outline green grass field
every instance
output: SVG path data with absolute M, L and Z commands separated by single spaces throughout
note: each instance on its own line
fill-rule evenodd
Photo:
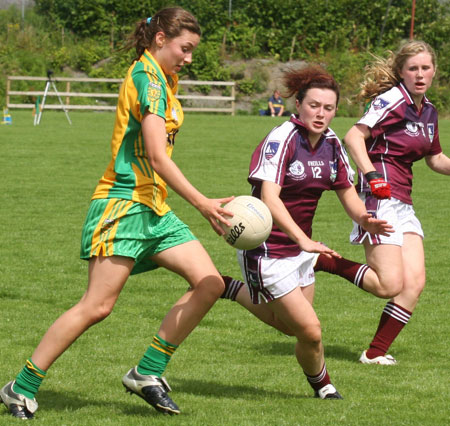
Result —
M 449 177 L 435 174 L 421 161 L 415 165 L 414 197 L 416 210 L 426 234 L 427 285 L 414 315 L 390 350 L 400 363 L 394 367 L 360 365 L 357 360 L 372 338 L 385 302 L 359 290 L 342 279 L 322 273 L 317 274 L 315 307 L 322 325 L 327 365 L 333 381 L 345 399 L 341 401 L 317 401 L 293 355 L 295 341 L 259 322 L 239 305 L 220 299 L 200 325 L 177 351 L 165 374 L 174 390 L 171 395 L 183 412 L 177 417 L 162 416 L 138 398 L 125 393 L 121 383 L 121 376 L 140 359 L 165 314 L 187 287 L 182 279 L 164 270 L 143 274 L 130 278 L 111 316 L 85 333 L 51 368 L 37 396 L 40 407 L 34 422 L 47 425 L 362 425 L 449 425 L 450 364 L 449 349 L 449 212 Z M 109 159 L 109 146 L 114 116 L 109 113 L 70 113 L 73 125 L 69 125 L 63 113 L 45 111 L 40 126 L 34 128 L 31 113 L 12 111 L 13 125 L 0 127 L 1 190 L 2 208 L 0 214 L 0 386 L 13 379 L 53 321 L 80 298 L 86 287 L 87 263 L 78 259 L 81 229 L 92 192 Z M 185 174 L 202 192 L 211 197 L 249 194 L 246 179 L 250 155 L 257 143 L 280 119 L 261 117 L 188 115 L 176 142 L 174 158 Z M 315 219 L 314 238 L 325 242 L 347 257 L 363 261 L 363 250 L 347 243 L 351 223 L 333 193 L 326 193 L 322 199 Z M 234 250 L 216 235 L 197 211 L 171 192 L 170 205 L 202 241 L 222 273 L 241 277 Z M 450 153 L 450 120 L 440 122 L 441 142 L 445 152 Z M 355 120 L 335 119 L 332 127 L 342 137 Z M 0 406 L 0 425 L 14 424 L 4 408 Z

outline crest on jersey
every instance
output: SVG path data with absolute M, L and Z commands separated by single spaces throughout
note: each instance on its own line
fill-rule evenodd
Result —
M 115 219 L 107 218 L 106 218 L 102 224 L 100 233 L 103 233 L 108 231 L 113 227 L 115 223 Z
M 148 86 L 147 93 L 147 97 L 150 102 L 154 102 L 160 99 L 161 95 L 161 86 L 158 85 L 154 83 L 150 82 Z
M 258 272 L 252 271 L 253 270 L 248 270 L 247 273 L 247 278 L 251 286 L 252 285 L 254 287 L 259 287 L 259 281 Z
M 270 159 L 274 157 L 276 154 L 278 150 L 280 144 L 279 142 L 269 141 L 266 146 L 265 153 L 264 152 L 265 156 L 266 159 Z
M 296 160 L 290 164 L 287 174 L 295 180 L 303 180 L 306 176 L 305 172 L 305 168 L 302 162 L 298 160 Z
M 427 126 L 428 134 L 430 141 L 430 143 L 433 142 L 434 136 L 434 123 L 428 123 Z
M 331 182 L 335 182 L 337 175 L 337 170 L 338 166 L 337 165 L 337 161 L 329 161 L 330 171 L 330 178 Z
M 405 132 L 410 136 L 418 136 L 419 132 L 419 128 L 418 123 L 417 123 L 409 121 L 406 124 L 406 128 Z
M 376 98 L 372 104 L 372 106 L 374 109 L 375 110 L 379 110 L 385 108 L 388 104 L 389 106 L 389 102 L 381 98 Z

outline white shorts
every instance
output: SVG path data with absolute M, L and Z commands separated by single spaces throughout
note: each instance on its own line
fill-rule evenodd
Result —
M 319 255 L 318 253 L 301 252 L 300 254 L 294 257 L 280 258 L 271 258 L 260 256 L 255 257 L 250 255 L 244 255 L 244 251 L 238 250 L 237 255 L 242 274 L 249 290 L 252 301 L 255 304 L 272 301 L 289 293 L 297 287 L 305 287 L 314 284 L 315 279 L 314 274 L 314 266 Z
M 371 245 L 386 244 L 402 246 L 404 233 L 415 233 L 424 239 L 424 235 L 421 224 L 416 216 L 412 205 L 404 203 L 399 200 L 394 198 L 383 200 L 378 200 L 369 194 L 364 193 L 360 193 L 359 196 L 365 204 L 368 212 L 372 214 L 378 219 L 386 220 L 394 228 L 394 232 L 387 237 L 377 234 L 371 234 L 363 229 L 357 223 L 353 222 L 353 229 L 350 235 L 350 242 L 353 244 L 362 244 L 366 238 Z

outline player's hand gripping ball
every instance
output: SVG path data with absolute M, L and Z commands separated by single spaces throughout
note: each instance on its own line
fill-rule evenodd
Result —
M 222 223 L 219 223 L 226 233 L 224 236 L 225 241 L 234 248 L 244 250 L 250 250 L 255 248 L 262 244 L 268 237 L 272 229 L 273 220 L 269 208 L 258 198 L 251 196 L 238 196 L 224 206 L 224 208 L 232 212 L 235 215 L 231 218 L 227 216 L 228 221 L 231 223 L 231 228 Z

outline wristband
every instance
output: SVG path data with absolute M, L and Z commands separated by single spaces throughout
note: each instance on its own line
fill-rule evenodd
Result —
M 372 171 L 370 172 L 369 172 L 364 175 L 367 181 L 368 182 L 369 182 L 374 179 L 383 178 L 383 175 L 380 173 L 376 171 Z
M 376 198 L 381 200 L 384 199 L 391 199 L 391 188 L 389 183 L 385 181 L 382 174 L 376 171 L 372 171 L 365 174 L 366 179 L 370 188 L 372 195 Z

